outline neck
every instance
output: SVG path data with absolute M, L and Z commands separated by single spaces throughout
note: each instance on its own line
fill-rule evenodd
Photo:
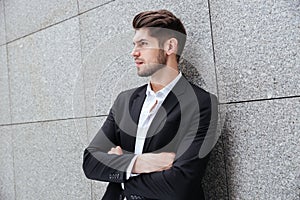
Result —
M 165 67 L 159 70 L 154 74 L 151 77 L 150 81 L 151 87 L 154 92 L 156 92 L 162 89 L 167 85 L 173 80 L 176 78 L 179 73 L 177 61 L 176 64 L 170 65 L 167 64 Z

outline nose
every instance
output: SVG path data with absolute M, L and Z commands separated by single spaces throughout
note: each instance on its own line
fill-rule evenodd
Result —
M 131 51 L 131 56 L 135 57 L 139 57 L 140 56 L 140 52 L 137 48 L 133 48 L 132 53 Z

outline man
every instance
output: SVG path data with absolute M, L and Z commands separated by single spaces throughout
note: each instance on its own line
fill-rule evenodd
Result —
M 189 200 L 204 199 L 201 183 L 207 163 L 209 153 L 215 143 L 215 134 L 217 110 L 217 102 L 216 97 L 196 86 L 189 83 L 178 69 L 178 63 L 186 41 L 186 31 L 180 20 L 167 10 L 141 12 L 133 19 L 133 26 L 135 30 L 135 35 L 133 39 L 134 48 L 132 54 L 136 64 L 138 76 L 150 76 L 149 84 L 120 93 L 114 103 L 106 120 L 98 133 L 84 152 L 83 170 L 88 178 L 95 180 L 110 182 L 103 198 L 108 200 L 125 199 Z

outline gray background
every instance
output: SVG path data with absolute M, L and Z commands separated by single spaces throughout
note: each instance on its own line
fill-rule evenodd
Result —
M 221 0 L 196 1 L 120 0 L 111 1 L 105 0 L 34 0 L 30 1 L 10 0 L 0 0 L 0 196 L 1 200 L 72 199 L 100 199 L 106 184 L 86 179 L 81 168 L 83 151 L 103 122 L 114 99 L 120 91 L 137 86 L 148 81 L 137 77 L 132 60 L 129 55 L 131 48 L 131 20 L 139 11 L 167 8 L 182 20 L 188 32 L 188 42 L 183 56 L 193 67 L 183 66 L 183 70 L 189 79 L 219 97 L 221 113 L 225 121 L 220 124 L 221 136 L 213 152 L 203 184 L 208 199 L 299 199 L 300 187 L 300 138 L 300 108 L 300 0 L 237 1 Z

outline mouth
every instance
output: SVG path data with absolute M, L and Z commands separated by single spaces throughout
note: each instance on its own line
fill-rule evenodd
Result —
M 135 63 L 137 67 L 139 67 L 144 64 L 144 62 L 139 60 L 135 60 Z

